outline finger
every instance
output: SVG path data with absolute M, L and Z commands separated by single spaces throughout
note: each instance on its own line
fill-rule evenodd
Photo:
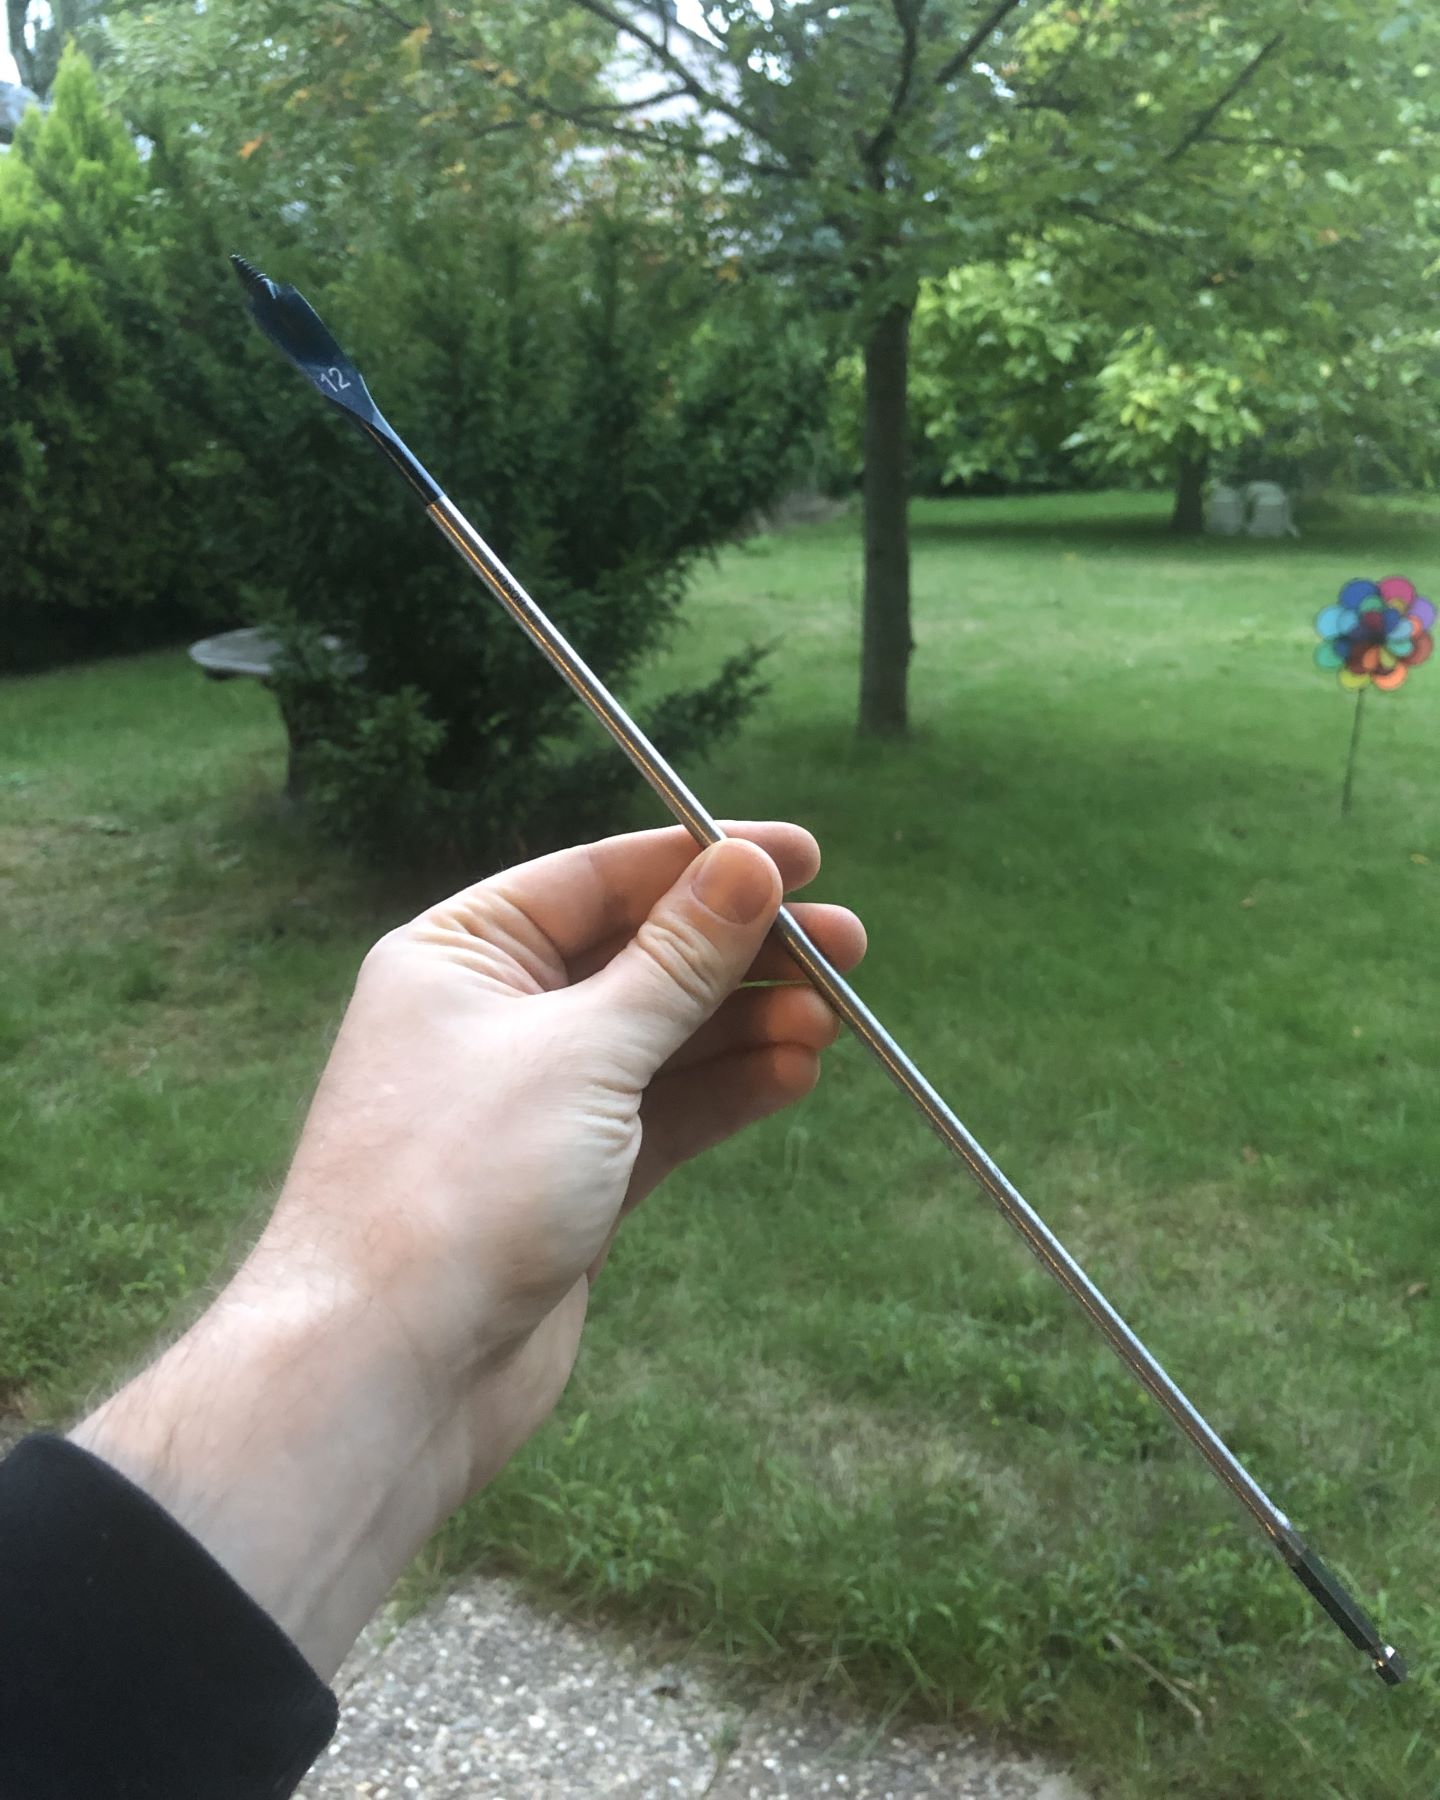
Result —
M 858 965 L 866 953 L 867 935 L 862 921 L 847 908 L 818 902 L 800 902 L 790 908 L 798 924 L 829 962 L 842 971 L 849 971 Z M 746 975 L 746 981 L 807 982 L 807 978 L 779 937 L 772 931 Z
M 853 969 L 863 957 L 867 942 L 864 926 L 857 916 L 845 908 L 824 903 L 797 902 L 790 908 L 796 920 L 826 958 L 842 970 Z M 773 931 L 743 978 L 747 981 L 805 981 L 806 977 Z M 569 969 L 571 981 L 580 981 L 607 965 L 630 940 L 631 931 L 608 938 L 571 961 Z
M 708 1022 L 701 1026 L 666 1064 L 661 1076 L 727 1055 L 787 1042 L 821 1052 L 837 1039 L 842 1025 L 823 997 L 806 985 L 743 989 L 731 995 Z
M 542 935 L 568 964 L 599 941 L 627 941 L 701 851 L 686 829 L 677 826 L 618 836 L 562 851 L 507 869 L 446 900 L 423 916 L 427 923 L 482 936 L 496 919 L 513 930 L 516 914 Z M 724 822 L 724 833 L 759 845 L 775 863 L 786 891 L 805 885 L 819 871 L 819 849 L 810 833 L 789 822 Z
M 633 1207 L 677 1166 L 811 1093 L 820 1078 L 821 1059 L 817 1051 L 804 1044 L 774 1043 L 663 1074 L 652 1083 L 641 1109 L 642 1141 L 626 1200 L 627 1209 Z
M 592 1282 L 603 1267 L 623 1220 L 680 1164 L 811 1093 L 820 1076 L 820 1056 L 803 1045 L 773 1044 L 716 1058 L 702 1065 L 656 1077 L 642 1105 L 642 1143 L 622 1209 L 601 1251 L 587 1272 Z
M 654 904 L 631 940 L 604 969 L 569 990 L 577 1007 L 602 1019 L 618 1066 L 636 1085 L 644 1085 L 738 987 L 771 926 L 781 901 L 781 879 L 775 864 L 760 847 L 742 840 L 729 839 L 709 847 Z

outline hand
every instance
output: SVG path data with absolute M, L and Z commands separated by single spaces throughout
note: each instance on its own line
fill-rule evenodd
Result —
M 623 1215 L 683 1160 L 809 1091 L 837 1024 L 809 986 L 740 987 L 743 980 L 794 982 L 799 972 L 768 934 L 784 888 L 803 886 L 819 868 L 814 840 L 793 825 L 731 826 L 737 837 L 700 855 L 679 828 L 623 837 L 527 863 L 471 888 L 383 939 L 367 959 L 274 1216 L 240 1273 L 182 1343 L 79 1429 L 76 1438 L 152 1490 L 280 1620 L 319 1669 L 332 1668 L 410 1554 L 548 1416 L 573 1366 L 590 1289 Z M 848 968 L 864 953 L 860 922 L 839 907 L 798 906 L 800 921 L 834 962 Z
M 764 943 L 785 886 L 803 886 L 819 868 L 814 840 L 794 826 L 735 827 L 751 836 L 700 855 L 679 828 L 611 839 L 511 869 L 447 901 L 381 941 L 366 961 L 264 1248 L 287 1269 L 314 1259 L 327 1279 L 337 1270 L 385 1311 L 430 1377 L 463 1398 L 478 1377 L 524 1352 L 536 1424 L 557 1399 L 574 1359 L 589 1289 L 622 1217 L 679 1163 L 811 1090 L 838 1023 L 808 985 L 736 989 L 741 980 L 799 977 L 782 946 Z M 856 963 L 865 945 L 858 919 L 836 907 L 801 906 L 802 922 L 844 967 Z M 474 1444 L 474 1486 L 515 1447 L 480 1436 Z

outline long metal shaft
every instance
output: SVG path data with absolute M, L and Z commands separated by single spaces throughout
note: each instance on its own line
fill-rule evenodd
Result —
M 1343 1586 L 1334 1578 L 974 1138 L 928 1080 L 801 929 L 792 914 L 781 908 L 775 930 L 808 977 L 999 1207 L 1038 1258 L 1081 1307 L 1112 1348 L 1257 1521 L 1300 1581 L 1353 1643 L 1370 1655 L 1381 1678 L 1392 1685 L 1404 1679 L 1404 1664 Z M 295 289 L 272 281 L 239 257 L 231 257 L 257 324 L 326 400 L 348 416 L 416 492 L 432 521 L 600 722 L 674 814 L 703 846 L 723 838 L 717 824 L 379 413 L 362 377 L 314 310 Z
M 787 908 L 781 909 L 775 930 L 806 975 L 985 1190 L 1035 1254 L 1076 1301 L 1121 1359 L 1167 1412 L 1282 1551 L 1296 1537 L 1292 1526 L 966 1127 L 942 1096 L 838 971 L 813 944 Z M 701 844 L 717 843 L 724 835 L 710 814 L 453 503 L 444 494 L 427 508 L 432 521 L 583 701 L 674 814 Z
M 781 908 L 776 932 L 806 975 L 995 1203 L 1035 1255 L 1080 1306 L 1103 1337 L 1256 1520 L 1287 1563 L 1356 1645 L 1371 1655 L 1381 1676 L 1393 1683 L 1403 1678 L 1403 1664 L 1360 1608 L 1311 1551 L 1302 1538 L 1016 1188 L 992 1160 L 943 1097 L 798 924 L 788 908 Z M 446 494 L 426 506 L 435 525 L 608 732 L 677 819 L 704 846 L 724 837 L 715 820 Z

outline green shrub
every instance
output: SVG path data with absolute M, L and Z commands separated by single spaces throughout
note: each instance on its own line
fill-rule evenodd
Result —
M 175 448 L 147 380 L 143 349 L 126 330 L 123 316 L 147 287 L 146 246 L 151 227 L 143 165 L 125 130 L 103 107 L 89 65 L 72 53 L 60 69 L 50 113 L 29 112 L 0 168 L 0 542 L 4 547 L 0 668 L 14 670 L 101 650 L 130 648 L 183 630 L 205 611 L 188 571 L 187 531 L 168 468 Z
M 542 225 L 514 216 L 486 234 L 420 229 L 352 256 L 310 289 L 396 426 L 607 685 L 626 689 L 676 628 L 688 567 L 773 494 L 792 452 L 805 448 L 821 390 L 810 339 L 761 296 L 731 292 L 668 252 L 661 224 L 598 204 Z M 347 427 L 313 401 L 313 431 L 290 453 L 286 472 L 304 498 L 263 552 L 275 589 L 266 612 L 292 653 L 281 693 L 302 745 L 300 765 L 309 804 L 331 832 L 370 853 L 462 861 L 516 855 L 601 823 L 635 777 L 535 650 L 425 524 L 408 491 Z M 669 754 L 683 758 L 734 726 L 759 691 L 757 651 L 742 647 L 711 680 L 653 703 L 645 717 Z M 323 653 L 325 634 L 358 651 L 364 666 Z M 297 383 L 278 361 L 268 379 Z M 315 533 L 324 533 L 324 555 L 307 552 Z
M 426 525 L 405 486 L 292 373 L 251 326 L 224 257 L 235 248 L 303 289 L 334 326 L 398 428 L 608 685 L 632 692 L 677 625 L 688 569 L 772 497 L 810 447 L 824 392 L 817 338 L 784 297 L 728 281 L 689 200 L 607 169 L 572 169 L 564 182 L 458 183 L 453 170 L 408 166 L 403 190 L 376 189 L 342 221 L 331 200 L 290 206 L 293 178 L 195 131 L 157 102 L 144 120 L 156 147 L 147 164 L 99 103 L 87 65 L 72 55 L 58 83 L 55 114 L 29 133 L 0 197 L 0 233 L 12 232 L 6 311 L 20 325 L 6 370 L 5 454 L 20 473 L 0 503 L 0 540 L 15 544 L 24 585 L 6 611 L 25 626 L 36 660 L 74 652 L 73 617 L 84 615 L 83 649 L 115 649 L 203 624 L 270 623 L 288 651 L 277 683 L 308 805 L 319 826 L 369 856 L 457 863 L 511 856 L 599 823 L 634 777 L 552 672 Z M 760 690 L 758 650 L 740 646 L 711 678 L 640 708 L 671 755 L 684 758 L 735 725 Z M 339 123 L 328 153 L 343 163 L 348 125 Z

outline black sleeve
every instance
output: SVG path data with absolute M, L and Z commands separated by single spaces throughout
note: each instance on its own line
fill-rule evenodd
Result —
M 57 1437 L 26 1438 L 0 1465 L 0 1800 L 280 1800 L 291 1793 L 336 1728 L 335 1698 L 276 1624 L 168 1513 L 103 1461 Z

